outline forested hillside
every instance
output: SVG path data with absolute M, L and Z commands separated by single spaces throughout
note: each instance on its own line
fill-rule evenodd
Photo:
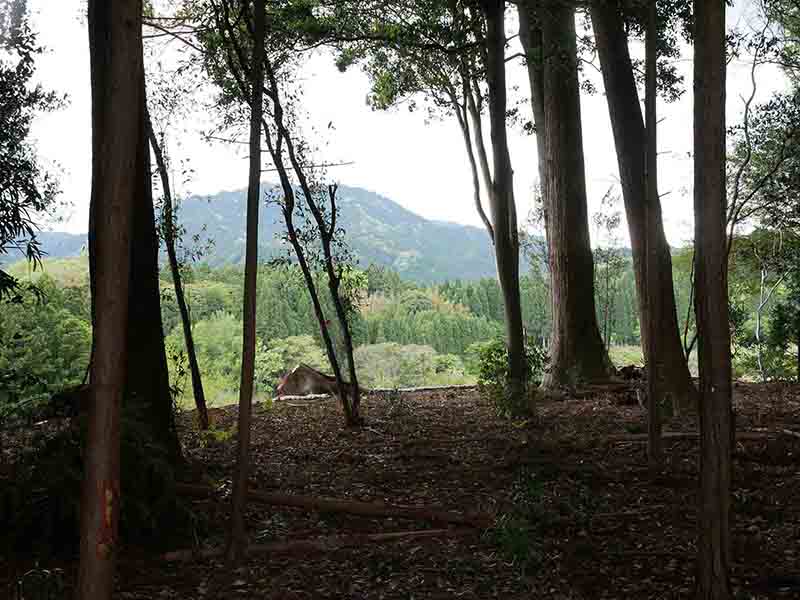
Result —
M 407 279 L 423 283 L 440 282 L 450 279 L 472 279 L 495 276 L 495 265 L 490 243 L 486 233 L 478 228 L 424 219 L 383 196 L 357 187 L 339 186 L 338 203 L 341 213 L 341 223 L 356 259 L 364 266 L 375 264 L 393 269 Z M 176 214 L 188 240 L 198 236 L 200 240 L 212 242 L 206 258 L 212 266 L 239 265 L 244 261 L 245 190 L 227 191 L 204 197 L 193 196 L 179 203 Z M 277 204 L 262 202 L 260 206 L 259 229 L 259 254 L 262 258 L 281 255 L 286 251 L 278 238 L 285 232 Z M 42 232 L 39 236 L 43 249 L 51 258 L 74 257 L 85 251 L 86 236 L 56 232 Z M 263 198 L 275 196 L 277 188 L 264 189 Z

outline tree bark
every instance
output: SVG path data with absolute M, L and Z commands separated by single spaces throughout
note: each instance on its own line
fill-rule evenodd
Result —
M 694 180 L 696 279 L 696 312 L 701 400 L 700 405 L 700 476 L 697 586 L 696 597 L 702 600 L 728 600 L 731 596 L 729 570 L 731 557 L 730 528 L 732 392 L 726 249 L 725 114 L 726 49 L 725 3 L 721 0 L 695 0 L 694 120 L 695 176 Z
M 252 79 L 250 83 L 250 147 L 247 207 L 245 274 L 243 309 L 243 338 L 238 421 L 237 465 L 233 486 L 231 520 L 227 557 L 229 563 L 236 564 L 245 555 L 245 536 L 244 511 L 247 499 L 247 484 L 249 472 L 253 388 L 256 336 L 256 303 L 258 256 L 258 210 L 260 198 L 261 149 L 261 126 L 263 110 L 265 23 L 265 0 L 255 0 L 253 8 L 253 51 L 251 67 Z
M 608 378 L 612 368 L 598 328 L 594 289 L 594 267 L 589 235 L 577 63 L 577 49 L 573 7 L 559 1 L 548 2 L 541 12 L 544 54 L 544 82 L 545 160 L 544 198 L 549 221 L 549 248 L 553 301 L 553 332 L 551 338 L 551 365 L 542 385 L 549 388 Z
M 489 195 L 494 234 L 494 246 L 499 280 L 504 301 L 508 356 L 507 394 L 520 401 L 525 393 L 527 385 L 527 367 L 519 282 L 519 244 L 515 203 L 513 191 L 513 175 L 508 146 L 506 123 L 507 102 L 504 49 L 505 45 L 504 22 L 505 0 L 481 0 L 487 24 L 486 46 L 487 50 L 486 76 L 489 89 L 490 134 L 493 153 L 493 180 Z
M 175 227 L 172 206 L 172 199 L 170 182 L 163 153 L 157 139 L 150 120 L 149 114 L 146 114 L 146 123 L 149 140 L 155 155 L 157 168 L 160 175 L 164 197 L 163 219 L 163 235 L 173 282 L 183 330 L 190 370 L 193 394 L 195 401 L 198 417 L 199 429 L 204 430 L 209 429 L 209 420 L 202 381 L 192 334 L 191 322 L 183 288 L 182 280 L 177 259 L 175 244 Z
M 531 100 L 537 148 L 537 165 L 540 183 L 544 185 L 546 173 L 544 97 L 544 61 L 541 23 L 537 12 L 538 0 L 520 0 L 517 5 L 520 26 L 519 31 L 521 44 L 526 57 L 526 65 L 531 91 Z
M 80 563 L 76 596 L 79 600 L 111 599 L 113 591 L 120 504 L 120 413 L 125 384 L 129 275 L 133 211 L 140 189 L 136 166 L 140 149 L 141 111 L 144 105 L 140 78 L 143 74 L 141 24 L 141 0 L 107 3 L 90 0 L 88 6 L 92 96 L 92 169 L 91 220 L 94 305 L 101 310 L 93 310 L 93 337 L 96 354 L 92 368 L 87 449 L 85 453 L 81 508 Z
M 653 205 L 654 235 L 653 241 L 658 260 L 656 288 L 662 304 L 661 319 L 656 319 L 648 315 L 646 298 L 647 286 L 645 274 L 646 255 L 644 247 L 646 233 L 648 229 L 647 216 L 648 196 L 645 172 L 645 130 L 622 15 L 616 2 L 594 2 L 589 6 L 600 61 L 618 160 L 621 184 L 631 242 L 639 305 L 641 340 L 646 362 L 650 361 L 647 333 L 651 327 L 659 337 L 658 356 L 654 359 L 661 364 L 665 394 L 669 395 L 676 409 L 694 408 L 696 393 L 681 342 L 675 300 L 670 250 L 664 233 L 660 201 L 656 200 Z
M 647 362 L 648 402 L 648 458 L 651 466 L 655 468 L 661 466 L 663 459 L 663 450 L 661 440 L 661 410 L 663 386 L 662 357 L 660 351 L 661 343 L 658 328 L 663 316 L 659 271 L 660 209 L 657 180 L 657 125 L 656 110 L 657 88 L 657 20 L 656 3 L 652 2 L 648 8 L 646 43 L 646 92 L 645 96 L 646 112 L 646 217 L 645 248 L 646 313 L 649 317 L 643 324 L 647 329 L 646 356 L 651 357 Z
M 142 98 L 143 106 L 136 112 L 141 116 L 137 138 L 139 142 L 136 165 L 136 169 L 139 185 L 139 196 L 134 206 L 129 293 L 128 334 L 128 365 L 125 401 L 136 411 L 137 417 L 147 422 L 154 437 L 167 451 L 174 465 L 181 460 L 181 450 L 175 423 L 164 340 L 158 272 L 158 245 L 152 191 L 150 153 L 147 135 L 144 73 L 138 79 L 140 89 L 138 97 Z

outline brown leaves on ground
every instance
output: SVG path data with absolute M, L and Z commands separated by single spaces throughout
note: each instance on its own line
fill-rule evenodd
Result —
M 646 431 L 645 416 L 639 407 L 617 406 L 612 395 L 541 405 L 535 418 L 517 423 L 501 419 L 475 391 L 455 390 L 365 397 L 363 407 L 366 427 L 346 430 L 334 401 L 285 401 L 270 409 L 254 408 L 252 486 L 258 490 L 417 506 L 434 506 L 457 512 L 490 512 L 501 526 L 491 531 L 364 544 L 304 555 L 254 554 L 237 573 L 226 573 L 222 563 L 211 559 L 171 565 L 154 559 L 120 564 L 119 598 L 255 598 L 274 599 L 341 598 L 359 599 L 512 598 L 690 598 L 694 566 L 697 439 L 666 438 L 666 465 L 657 474 L 648 470 L 644 444 L 630 435 Z M 778 433 L 782 430 L 800 432 L 800 392 L 796 386 L 737 384 L 735 398 L 738 431 L 764 432 L 765 436 L 746 436 L 736 444 L 733 506 L 734 588 L 744 593 L 757 578 L 773 575 L 800 575 L 800 437 Z M 296 509 L 250 503 L 246 522 L 253 545 L 336 536 L 398 532 L 442 527 L 435 524 L 349 515 L 309 513 Z M 234 444 L 235 406 L 216 413 L 216 437 L 191 430 L 191 414 L 183 418 L 185 452 L 223 491 L 234 467 Z M 223 544 L 228 499 L 199 499 L 194 510 L 209 517 L 213 532 L 203 543 L 205 549 Z M 525 524 L 531 560 L 522 565 L 519 552 L 509 552 L 515 540 L 513 523 Z M 697 427 L 692 417 L 668 421 L 666 431 L 693 431 Z M 744 594 L 745 598 L 798 597 L 799 591 L 785 596 Z

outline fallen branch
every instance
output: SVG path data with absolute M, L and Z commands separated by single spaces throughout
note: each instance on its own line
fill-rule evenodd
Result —
M 782 434 L 786 434 L 787 430 L 781 431 L 742 431 L 735 434 L 737 440 L 756 440 L 773 439 L 778 437 Z M 605 440 L 611 442 L 625 442 L 638 443 L 647 441 L 648 434 L 643 433 L 641 434 L 623 434 L 603 436 Z M 698 432 L 663 432 L 661 438 L 669 440 L 686 440 L 697 439 L 699 435 Z M 795 434 L 793 432 L 789 435 Z
M 267 544 L 250 545 L 246 550 L 246 554 L 306 554 L 312 552 L 326 552 L 351 547 L 357 547 L 367 543 L 380 543 L 416 539 L 438 537 L 454 537 L 476 534 L 475 529 L 442 529 L 409 531 L 374 534 L 364 534 L 328 536 L 312 539 L 286 541 Z M 161 558 L 168 562 L 184 562 L 193 560 L 218 558 L 224 556 L 225 552 L 223 547 L 203 550 L 179 550 L 166 553 Z
M 315 497 L 250 490 L 247 495 L 251 500 L 272 505 L 288 506 L 312 511 L 354 514 L 362 516 L 375 517 L 401 518 L 453 525 L 461 525 L 484 529 L 490 526 L 493 520 L 489 514 L 476 512 L 462 515 L 439 508 L 395 505 L 378 502 L 364 502 L 322 497 Z M 177 491 L 186 495 L 207 497 L 214 494 L 214 489 L 205 486 L 188 484 L 177 484 Z

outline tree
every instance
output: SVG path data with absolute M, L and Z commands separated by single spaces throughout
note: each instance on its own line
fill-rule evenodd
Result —
M 704 600 L 725 600 L 731 597 L 729 574 L 731 555 L 730 541 L 732 392 L 726 256 L 725 115 L 726 48 L 725 3 L 721 0 L 695 0 L 694 117 L 695 177 L 694 179 L 696 280 L 695 311 L 699 335 L 698 350 L 701 398 L 700 407 L 700 488 L 698 514 L 698 564 L 696 598 Z
M 550 370 L 542 384 L 546 388 L 575 384 L 580 381 L 606 379 L 610 374 L 612 367 L 601 337 L 597 322 L 594 291 L 594 266 L 590 244 L 581 125 L 574 9 L 568 2 L 552 1 L 543 6 L 541 13 L 542 38 L 545 58 L 543 76 L 546 171 L 543 190 L 547 223 L 553 306 L 553 327 Z
M 280 191 L 269 198 L 279 204 L 286 229 L 285 241 L 294 253 L 294 258 L 300 267 L 338 387 L 347 424 L 352 426 L 362 423 L 358 411 L 360 395 L 352 353 L 353 341 L 348 320 L 352 312 L 343 283 L 350 270 L 343 257 L 342 229 L 337 227 L 336 186 L 326 186 L 308 174 L 316 167 L 307 159 L 308 144 L 300 138 L 292 103 L 294 96 L 284 90 L 294 79 L 293 67 L 298 57 L 297 44 L 305 39 L 306 27 L 297 25 L 298 14 L 293 6 L 270 6 L 269 53 L 265 53 L 262 61 L 265 73 L 264 95 L 267 101 L 267 108 L 261 121 L 266 145 L 280 180 Z M 246 60 L 237 19 L 233 19 L 227 1 L 218 5 L 212 3 L 212 18 L 215 25 L 201 34 L 201 42 L 207 50 L 205 57 L 206 68 L 221 89 L 221 108 L 246 95 L 245 75 L 250 71 L 250 63 Z M 329 326 L 317 290 L 314 267 L 319 266 L 324 270 L 349 367 L 350 383 L 344 382 Z M 297 212 L 303 222 L 295 223 Z
M 157 168 L 160 177 L 163 195 L 162 212 L 162 233 L 167 252 L 169 265 L 175 291 L 175 296 L 179 310 L 189 364 L 193 394 L 197 410 L 200 430 L 207 430 L 209 426 L 209 421 L 202 381 L 194 344 L 189 313 L 183 288 L 183 284 L 176 252 L 175 228 L 175 217 L 173 211 L 173 201 L 165 157 L 152 126 L 149 113 L 146 113 L 146 124 L 149 142 L 155 155 Z
M 647 363 L 651 362 L 647 334 L 651 324 L 659 338 L 658 355 L 651 360 L 659 363 L 664 373 L 664 393 L 671 397 L 676 408 L 688 408 L 695 393 L 681 343 L 678 324 L 669 245 L 664 234 L 660 201 L 650 204 L 647 186 L 645 151 L 647 135 L 639 101 L 634 65 L 629 52 L 627 31 L 637 24 L 632 14 L 624 12 L 625 3 L 613 0 L 592 2 L 590 10 L 597 51 L 599 56 L 617 154 L 624 202 L 631 241 L 638 296 L 643 348 Z M 645 245 L 648 229 L 648 218 L 654 219 L 649 252 L 655 252 L 658 259 L 658 275 L 655 281 L 661 306 L 661 319 L 656 319 L 648 314 L 646 270 L 647 258 Z M 657 23 L 656 61 L 671 53 L 668 41 L 664 40 L 664 32 L 669 28 L 663 21 L 674 18 L 674 14 L 661 15 Z M 671 71 L 657 63 L 659 83 L 662 87 L 674 81 Z M 678 92 L 667 90 L 672 97 Z
M 657 180 L 657 117 L 656 113 L 657 67 L 657 11 L 656 2 L 652 2 L 648 11 L 646 43 L 646 158 L 645 165 L 646 197 L 645 216 L 646 226 L 644 243 L 646 295 L 645 301 L 647 320 L 643 322 L 646 343 L 645 348 L 648 390 L 648 456 L 651 466 L 658 467 L 662 461 L 661 420 L 660 412 L 663 399 L 664 375 L 659 326 L 663 318 L 662 278 L 672 280 L 671 270 L 665 273 L 659 273 L 659 244 L 663 230 L 659 219 L 660 209 Z
M 93 331 L 95 355 L 92 365 L 91 401 L 81 506 L 81 556 L 76 597 L 82 600 L 111 599 L 113 590 L 120 503 L 120 408 L 126 386 L 126 339 L 129 328 L 128 305 L 129 275 L 134 206 L 140 199 L 140 172 L 136 167 L 143 143 L 142 130 L 144 102 L 141 27 L 142 1 L 132 0 L 107 4 L 90 0 L 88 8 L 92 86 L 93 164 L 92 192 L 94 287 Z
M 731 253 L 731 260 L 739 270 L 745 270 L 758 282 L 756 287 L 755 324 L 755 337 L 757 364 L 762 381 L 767 381 L 769 374 L 763 357 L 764 339 L 763 316 L 766 308 L 784 282 L 790 283 L 800 269 L 800 248 L 797 235 L 790 230 L 782 230 L 776 231 L 764 228 L 758 228 L 746 236 L 739 236 L 734 242 Z
M 506 124 L 507 102 L 505 63 L 505 39 L 504 28 L 505 0 L 481 0 L 481 6 L 486 22 L 486 79 L 489 90 L 489 107 L 493 165 L 491 187 L 489 198 L 491 210 L 497 270 L 505 306 L 506 341 L 508 348 L 507 395 L 518 401 L 525 395 L 527 384 L 527 371 L 519 280 L 519 239 L 513 187 L 513 173 L 509 153 Z
M 483 0 L 479 2 L 459 1 L 449 3 L 422 1 L 412 3 L 413 23 L 404 16 L 409 7 L 403 3 L 377 3 L 378 18 L 360 23 L 356 33 L 338 39 L 367 41 L 367 50 L 345 44 L 339 63 L 340 67 L 346 66 L 362 53 L 370 54 L 367 66 L 372 78 L 373 88 L 370 100 L 373 107 L 385 109 L 403 99 L 421 95 L 429 104 L 430 112 L 454 116 L 460 128 L 470 168 L 475 207 L 494 246 L 498 277 L 503 294 L 509 359 L 507 392 L 521 398 L 527 385 L 524 364 L 524 335 L 519 285 L 519 246 L 515 200 L 513 194 L 513 173 L 509 156 L 506 127 L 507 109 L 505 63 L 504 2 Z M 482 121 L 487 96 L 489 110 L 492 164 L 485 143 Z M 490 207 L 490 217 L 483 208 L 482 185 Z
M 29 135 L 33 118 L 37 112 L 54 109 L 59 105 L 57 96 L 31 81 L 35 73 L 35 58 L 42 50 L 37 44 L 35 35 L 29 27 L 25 0 L 10 0 L 0 5 L 0 121 L 3 125 L 0 134 L 0 256 L 16 249 L 37 266 L 41 253 L 36 237 L 37 225 L 35 219 L 47 211 L 54 209 L 59 190 L 57 180 L 40 165 Z M 0 299 L 12 297 L 19 286 L 18 281 L 4 270 L 0 268 Z
M 236 473 L 233 486 L 231 520 L 227 554 L 229 562 L 236 563 L 243 557 L 245 542 L 244 510 L 246 503 L 250 456 L 250 441 L 252 417 L 252 399 L 254 383 L 256 338 L 256 307 L 258 256 L 258 209 L 260 197 L 261 151 L 261 129 L 263 110 L 266 9 L 264 0 L 254 0 L 252 7 L 252 23 L 249 16 L 250 6 L 244 7 L 245 14 L 240 15 L 248 19 L 248 28 L 252 33 L 249 87 L 242 84 L 241 95 L 247 97 L 250 111 L 250 149 L 247 203 L 245 277 L 243 303 L 243 333 L 241 378 L 239 396 L 237 455 Z M 227 6 L 227 0 L 221 0 L 223 4 Z

